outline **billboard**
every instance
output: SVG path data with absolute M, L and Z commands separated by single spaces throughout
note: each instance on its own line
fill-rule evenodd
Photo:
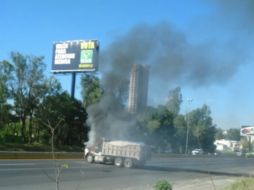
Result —
M 240 130 L 240 135 L 243 136 L 249 136 L 254 135 L 254 126 L 242 126 Z
M 98 67 L 99 42 L 96 40 L 76 40 L 74 41 L 69 41 L 57 42 L 53 44 L 52 70 L 51 71 L 55 73 L 74 72 L 87 72 L 96 71 Z

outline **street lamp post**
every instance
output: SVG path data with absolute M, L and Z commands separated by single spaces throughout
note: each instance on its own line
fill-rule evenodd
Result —
M 188 148 L 189 136 L 189 127 L 190 129 L 189 124 L 189 110 L 187 110 L 186 117 L 187 126 L 186 133 L 186 139 L 185 154 L 189 153 L 188 152 Z M 189 106 L 189 104 L 194 100 L 192 98 L 188 98 L 187 101 Z

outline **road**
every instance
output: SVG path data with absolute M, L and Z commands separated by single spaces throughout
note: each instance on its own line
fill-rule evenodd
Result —
M 204 186 L 203 189 L 217 189 L 231 182 L 239 175 L 254 174 L 254 159 L 234 158 L 210 157 L 203 158 L 203 157 L 190 158 L 178 157 L 173 158 L 165 156 L 161 156 L 152 159 L 147 165 L 147 166 L 141 169 L 131 169 L 119 168 L 110 165 L 94 164 L 89 164 L 82 160 L 65 160 L 57 161 L 56 164 L 60 165 L 64 163 L 68 163 L 69 167 L 62 170 L 61 176 L 60 189 L 63 190 L 102 190 L 100 189 L 107 190 L 111 189 L 113 190 L 152 189 L 154 183 L 161 179 L 166 179 L 174 185 L 174 189 L 184 190 L 191 189 L 196 185 L 195 189 Z M 12 190 L 16 189 L 23 190 L 46 190 L 56 189 L 54 180 L 55 174 L 54 163 L 50 160 L 0 160 L 0 190 Z

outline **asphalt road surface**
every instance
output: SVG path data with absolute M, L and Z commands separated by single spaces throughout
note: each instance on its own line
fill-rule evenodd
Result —
M 62 160 L 55 163 L 50 160 L 0 160 L 0 190 L 56 190 L 55 178 L 56 174 L 55 165 L 60 165 L 67 163 L 70 168 L 63 168 L 60 177 L 61 179 L 59 189 L 64 190 L 129 190 L 146 189 L 151 190 L 156 181 L 161 179 L 165 179 L 172 183 L 175 189 L 183 190 L 192 189 L 221 189 L 228 184 L 240 176 L 254 175 L 254 159 L 236 158 L 210 157 L 202 158 L 202 157 L 180 158 L 164 156 L 160 156 L 152 159 L 144 168 L 136 169 L 131 169 L 119 168 L 110 165 L 94 164 L 90 164 L 82 160 Z

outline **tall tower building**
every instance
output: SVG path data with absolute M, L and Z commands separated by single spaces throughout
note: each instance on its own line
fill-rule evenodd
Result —
M 130 80 L 129 91 L 128 106 L 128 110 L 129 112 L 134 113 L 138 112 L 142 110 L 147 106 L 148 86 L 149 68 L 146 66 L 138 64 L 134 64 L 131 71 Z

